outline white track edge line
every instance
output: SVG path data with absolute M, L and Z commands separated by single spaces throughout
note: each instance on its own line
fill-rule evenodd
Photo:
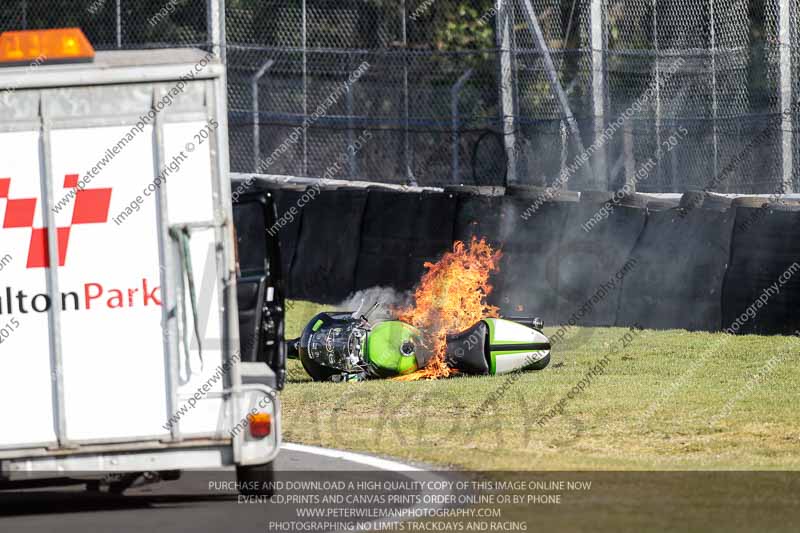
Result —
M 380 469 L 385 471 L 400 472 L 418 472 L 431 473 L 430 471 L 402 463 L 357 453 L 321 447 L 283 442 L 281 449 L 306 453 L 340 459 Z M 410 517 L 406 518 L 391 518 L 377 519 L 364 525 L 366 531 L 376 530 L 381 531 L 391 528 L 390 524 L 396 524 L 410 521 L 415 519 Z M 434 510 L 445 508 L 443 503 L 436 503 L 427 508 Z M 418 504 L 411 509 L 422 509 L 426 507 Z M 433 473 L 437 477 L 441 477 L 437 474 Z
M 364 465 L 383 470 L 397 472 L 423 472 L 425 470 L 399 462 L 357 453 L 314 446 L 291 443 L 282 443 L 281 450 L 295 451 L 344 460 L 350 462 Z

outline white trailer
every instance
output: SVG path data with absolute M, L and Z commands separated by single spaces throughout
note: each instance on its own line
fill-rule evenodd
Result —
M 236 465 L 240 478 L 270 480 L 271 464 L 280 447 L 280 405 L 274 390 L 274 375 L 265 363 L 240 363 L 236 291 L 236 268 L 229 178 L 225 69 L 219 61 L 201 50 L 170 50 L 97 52 L 92 61 L 48 63 L 47 59 L 0 68 L 0 407 L 0 484 L 37 478 L 104 477 L 111 473 L 130 482 L 137 474 Z

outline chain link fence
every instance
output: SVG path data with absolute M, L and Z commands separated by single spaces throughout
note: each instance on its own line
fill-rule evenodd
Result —
M 226 9 L 227 23 L 232 167 L 233 171 L 429 185 L 460 183 L 503 184 L 505 159 L 502 140 L 496 138 L 500 120 L 497 87 L 497 54 L 493 47 L 493 21 L 490 16 L 482 24 L 489 47 L 470 49 L 434 46 L 438 38 L 436 25 L 443 10 L 456 9 L 457 2 L 442 0 L 403 3 L 398 1 L 316 1 L 307 3 L 283 1 L 248 6 L 230 3 Z M 365 129 L 372 135 L 362 148 L 353 143 Z M 358 68 L 364 70 L 355 82 L 347 82 Z
M 272 2 L 259 7 L 228 3 L 227 13 L 232 123 L 232 167 L 235 171 L 429 185 L 555 185 L 574 190 L 616 190 L 626 185 L 642 192 L 680 192 L 705 189 L 725 193 L 769 193 L 795 191 L 799 184 L 797 165 L 800 143 L 792 131 L 800 80 L 797 0 L 511 0 L 462 3 L 446 0 L 317 2 Z M 475 33 L 477 28 L 491 33 L 488 40 L 464 43 L 442 38 L 443 27 Z M 311 115 L 342 84 L 348 90 L 317 117 Z M 374 134 L 366 147 L 352 153 L 353 138 L 366 129 Z M 355 68 L 366 63 L 370 69 L 353 84 L 346 81 Z M 443 12 L 455 13 L 474 24 L 458 28 L 458 17 L 442 17 Z M 346 163 L 331 173 L 331 163 L 346 152 Z M 652 159 L 657 163 L 643 176 L 637 172 Z M 575 165 L 585 152 L 592 153 L 585 164 Z M 615 122 L 621 126 L 604 136 Z
M 642 192 L 681 192 L 692 190 L 745 193 L 769 193 L 795 190 L 799 182 L 789 155 L 798 153 L 796 139 L 783 149 L 792 127 L 782 114 L 797 95 L 797 60 L 790 59 L 794 91 L 781 92 L 780 69 L 787 61 L 780 48 L 797 55 L 795 0 L 742 1 L 696 0 L 588 0 L 575 2 L 554 0 L 510 0 L 508 36 L 498 33 L 501 48 L 508 49 L 513 67 L 509 80 L 513 105 L 505 111 L 512 116 L 517 142 L 514 181 L 539 185 L 552 184 L 590 145 L 592 157 L 565 185 L 572 190 L 617 190 L 626 184 Z M 532 27 L 534 23 L 525 6 L 531 6 L 555 65 L 558 83 L 549 83 Z M 791 18 L 782 20 L 791 29 L 791 41 L 780 42 L 780 7 L 791 4 Z M 633 183 L 631 177 L 652 158 L 655 168 Z M 566 92 L 568 108 L 559 104 L 554 87 Z M 574 131 L 565 127 L 571 112 L 578 126 Z M 621 126 L 608 135 L 602 136 L 614 122 Z M 570 25 L 580 36 L 570 38 Z M 579 48 L 569 49 L 573 41 Z
M 224 13 L 229 87 L 231 169 L 236 172 L 427 185 L 552 185 L 573 190 L 615 190 L 627 184 L 642 192 L 680 192 L 699 189 L 740 193 L 789 192 L 800 188 L 800 141 L 794 131 L 800 93 L 798 0 L 333 0 L 226 0 Z M 80 26 L 98 49 L 187 46 L 211 48 L 213 19 L 210 6 L 220 0 L 6 0 L 0 7 L 0 30 Z M 658 161 L 644 177 L 632 178 L 652 157 Z
M 95 48 L 100 50 L 181 47 L 192 47 L 209 48 L 211 35 L 208 31 L 208 0 L 3 0 L 0 4 L 0 30 L 42 29 L 75 26 L 81 28 Z

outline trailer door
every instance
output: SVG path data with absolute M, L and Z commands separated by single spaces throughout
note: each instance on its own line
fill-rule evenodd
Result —
M 0 275 L 0 328 L 11 318 L 20 323 L 0 347 L 0 427 L 14 429 L 0 432 L 0 447 L 59 443 L 72 446 L 88 443 L 178 439 L 193 436 L 218 437 L 223 435 L 222 391 L 228 381 L 223 364 L 223 291 L 227 278 L 222 210 L 213 208 L 220 199 L 220 172 L 213 159 L 220 151 L 214 93 L 219 87 L 219 79 L 187 82 L 158 115 L 149 111 L 176 86 L 171 82 L 89 86 L 17 91 L 8 97 L 7 110 L 26 102 L 31 115 L 11 132 L 0 133 L 0 200 L 5 204 L 4 225 L 0 234 L 0 260 L 6 252 L 12 259 Z M 170 237 L 169 228 L 192 227 L 186 256 L 181 256 L 181 241 Z M 190 270 L 196 288 L 193 307 L 186 284 Z M 201 400 L 190 401 L 201 390 Z

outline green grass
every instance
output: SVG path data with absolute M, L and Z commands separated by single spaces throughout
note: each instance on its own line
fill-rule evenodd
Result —
M 288 441 L 367 452 L 441 466 L 480 470 L 737 470 L 772 469 L 795 470 L 800 468 L 800 418 L 798 384 L 800 373 L 800 340 L 793 337 L 731 336 L 720 334 L 646 330 L 637 333 L 627 347 L 621 349 L 619 340 L 628 330 L 622 328 L 578 328 L 554 348 L 551 363 L 544 371 L 521 374 L 511 383 L 508 376 L 457 378 L 432 382 L 409 383 L 380 381 L 352 384 L 310 383 L 298 361 L 290 361 L 290 380 L 282 396 L 284 411 L 284 438 Z M 619 349 L 609 357 L 604 374 L 594 377 L 582 393 L 566 402 L 564 412 L 541 426 L 536 422 L 561 399 L 615 346 Z M 286 336 L 295 337 L 320 306 L 305 302 L 292 302 Z M 482 404 L 506 384 L 506 389 L 498 401 L 481 411 Z M 753 377 L 775 356 L 783 357 L 759 378 Z

